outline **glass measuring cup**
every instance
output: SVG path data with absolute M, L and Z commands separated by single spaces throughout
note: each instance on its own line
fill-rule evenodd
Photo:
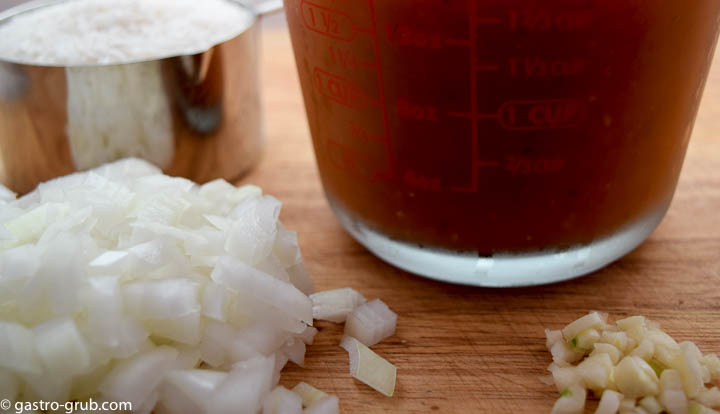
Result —
M 327 197 L 346 229 L 362 244 L 388 262 L 415 273 L 442 280 L 484 286 L 514 286 L 547 283 L 586 274 L 614 261 L 640 244 L 660 222 L 672 198 L 717 39 L 720 2 L 712 0 L 650 2 L 638 0 L 285 0 L 285 6 L 319 169 Z

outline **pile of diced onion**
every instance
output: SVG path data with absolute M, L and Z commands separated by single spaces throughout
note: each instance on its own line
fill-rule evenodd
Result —
M 342 346 L 349 351 L 352 375 L 389 396 L 395 385 L 395 368 L 366 347 L 394 333 L 396 315 L 378 300 L 368 302 L 352 289 L 316 293 L 303 265 L 296 233 L 285 229 L 278 220 L 281 203 L 254 186 L 235 187 L 221 179 L 199 186 L 186 179 L 165 176 L 152 164 L 129 158 L 85 173 L 78 173 L 43 183 L 34 191 L 16 200 L 15 195 L 0 185 L 0 397 L 16 401 L 115 401 L 132 403 L 134 413 L 164 413 L 337 414 L 339 400 L 301 382 L 292 391 L 277 385 L 282 368 L 290 361 L 302 366 L 306 349 L 318 331 L 312 327 L 314 316 L 340 322 L 348 320 Z
M 551 353 L 554 361 L 549 367 L 552 377 L 549 383 L 554 383 L 561 395 L 552 409 L 552 414 L 584 414 L 588 390 L 600 399 L 594 414 L 717 414 L 720 407 L 720 360 L 716 354 L 703 355 L 693 342 L 678 342 L 660 329 L 659 325 L 641 316 L 634 316 L 616 321 L 615 325 L 607 323 L 607 315 L 593 312 L 556 331 L 546 331 L 548 349 Z

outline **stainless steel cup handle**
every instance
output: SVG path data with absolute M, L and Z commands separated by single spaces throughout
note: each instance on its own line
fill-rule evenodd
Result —
M 282 10 L 283 6 L 283 0 L 265 0 L 261 1 L 257 1 L 252 4 L 251 8 L 257 15 L 261 16 L 274 13 Z

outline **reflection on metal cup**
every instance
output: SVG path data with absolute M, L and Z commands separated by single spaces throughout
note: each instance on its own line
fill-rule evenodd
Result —
M 158 165 L 168 174 L 182 176 L 201 182 L 219 178 L 234 180 L 250 169 L 257 161 L 262 150 L 262 135 L 258 67 L 258 28 L 255 12 L 237 3 L 248 15 L 248 27 L 238 35 L 201 53 L 121 64 L 64 66 L 36 65 L 0 60 L 0 183 L 19 193 L 26 193 L 45 180 L 129 156 L 142 157 Z M 28 12 L 52 3 L 43 2 L 33 7 L 22 6 L 0 14 L 0 24 L 19 13 Z

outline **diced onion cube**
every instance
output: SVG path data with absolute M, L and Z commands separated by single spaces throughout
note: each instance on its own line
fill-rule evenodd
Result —
M 313 315 L 314 319 L 325 320 L 337 323 L 345 322 L 348 315 L 359 305 L 366 303 L 366 299 L 356 291 L 350 288 L 338 289 L 314 293 L 310 295 L 313 305 Z
M 348 352 L 350 364 L 350 375 L 366 384 L 377 391 L 389 397 L 393 395 L 395 387 L 396 375 L 396 367 L 378 355 L 358 340 L 349 336 L 345 336 L 340 345 L 344 349 Z
M 327 396 L 327 394 L 309 384 L 304 382 L 299 382 L 291 391 L 295 393 L 301 398 L 303 406 L 306 407 L 311 405 Z
M 345 327 L 345 335 L 355 338 L 367 346 L 372 346 L 393 335 L 395 331 L 397 320 L 397 314 L 390 310 L 386 304 L 378 299 L 376 299 L 359 306 L 348 316 Z
M 265 397 L 263 404 L 262 414 L 302 414 L 302 399 L 295 393 L 282 386 L 278 386 Z

